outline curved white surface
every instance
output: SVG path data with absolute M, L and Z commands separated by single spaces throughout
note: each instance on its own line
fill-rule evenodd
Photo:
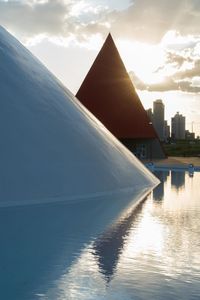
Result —
M 157 185 L 158 181 L 121 143 L 117 141 L 99 121 L 85 109 L 64 86 L 25 48 L 4 29 L 0 26 L 0 154 L 0 180 L 1 184 L 0 193 L 0 206 L 5 206 L 65 200 L 71 201 L 124 192 L 132 193 L 134 196 Z

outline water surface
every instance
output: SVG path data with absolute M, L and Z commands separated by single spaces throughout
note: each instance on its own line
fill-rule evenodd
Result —
M 167 299 L 181 299 L 185 300 L 200 299 L 200 173 L 189 174 L 184 172 L 169 172 L 156 171 L 156 176 L 161 180 L 161 184 L 135 208 L 134 203 L 129 199 L 104 199 L 97 203 L 88 202 L 71 205 L 54 205 L 35 207 L 33 211 L 26 207 L 17 208 L 12 212 L 5 208 L 0 220 L 5 222 L 2 218 L 7 214 L 7 231 L 10 237 L 3 235 L 2 243 L 7 246 L 0 249 L 1 265 L 1 290 L 4 294 L 4 299 L 23 299 L 96 300 Z M 13 226 L 11 220 L 18 220 L 17 225 Z M 32 229 L 33 220 L 38 220 Z M 26 209 L 27 218 L 23 218 Z
M 183 172 L 159 172 L 155 172 L 161 183 L 145 201 L 132 211 L 127 212 L 126 216 L 118 220 L 108 228 L 85 248 L 72 266 L 58 282 L 55 295 L 60 299 L 160 299 L 200 299 L 200 195 L 199 191 L 200 173 L 190 174 Z M 48 293 L 50 297 L 52 291 Z

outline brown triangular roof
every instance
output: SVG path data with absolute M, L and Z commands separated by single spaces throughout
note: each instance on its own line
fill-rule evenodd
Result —
M 84 80 L 76 96 L 83 104 L 85 106 L 119 139 L 128 138 L 157 138 L 155 131 L 142 105 L 124 65 L 112 38 L 111 34 L 109 34 L 106 40 L 87 75 Z

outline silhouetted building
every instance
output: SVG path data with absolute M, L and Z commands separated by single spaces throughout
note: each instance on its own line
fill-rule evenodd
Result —
M 148 117 L 151 122 L 153 122 L 153 113 L 151 108 L 150 108 L 146 110 Z
M 172 138 L 177 139 L 185 139 L 185 117 L 180 114 L 179 113 L 178 111 L 175 116 L 171 119 L 171 134 Z
M 148 117 L 146 112 L 143 107 L 130 78 L 127 72 L 112 38 L 110 33 L 83 82 L 76 96 L 105 126 L 108 130 L 122 142 L 131 151 L 140 158 L 163 158 L 165 155 L 151 121 Z
M 160 140 L 163 141 L 164 139 L 164 105 L 162 101 L 160 99 L 153 102 L 153 124 L 156 131 Z
M 170 137 L 170 127 L 165 119 L 164 124 L 164 141 L 167 141 Z
M 188 140 L 194 140 L 195 138 L 195 133 L 192 132 L 192 133 L 188 130 L 186 130 L 185 133 L 185 138 Z

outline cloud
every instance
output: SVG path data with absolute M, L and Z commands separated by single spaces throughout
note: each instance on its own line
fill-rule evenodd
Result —
M 177 68 L 183 67 L 182 66 L 186 60 L 187 61 L 192 62 L 191 58 L 186 58 L 183 56 L 182 55 L 171 52 L 168 52 L 167 55 L 167 62 L 168 64 L 172 64 Z
M 175 91 L 180 91 L 190 93 L 200 93 L 200 86 L 198 85 L 194 85 L 191 80 L 176 80 L 172 77 L 165 77 L 164 80 L 158 83 L 150 84 L 144 83 L 141 79 L 137 77 L 135 73 L 131 71 L 129 74 L 135 88 L 139 90 L 145 90 L 151 92 L 156 92 Z
M 189 57 L 187 57 L 187 58 L 181 55 L 174 52 L 167 51 L 166 53 L 165 64 L 161 66 L 160 66 L 153 72 L 155 73 L 159 73 L 165 69 L 167 65 L 171 65 L 172 67 L 176 69 L 180 69 L 186 61 L 188 62 L 192 62 L 192 59 Z
M 147 86 L 140 78 L 139 79 L 133 71 L 130 71 L 129 74 L 131 80 L 134 86 L 135 87 L 140 90 L 146 90 L 147 88 Z
M 154 84 L 148 85 L 147 88 L 148 91 L 157 91 L 161 92 L 166 91 L 171 91 L 180 90 L 180 88 L 179 84 L 172 79 L 173 78 L 167 77 L 163 80 L 164 81 Z
M 0 16 L 1 24 L 11 31 L 24 42 L 31 40 L 33 44 L 41 42 L 42 39 L 47 38 L 56 44 L 68 45 L 69 41 L 75 41 L 77 46 L 88 47 L 89 41 L 99 38 L 101 36 L 105 37 L 109 30 L 113 33 L 115 38 L 121 38 L 131 41 L 144 42 L 156 45 L 166 50 L 166 59 L 164 64 L 158 67 L 155 73 L 162 76 L 165 76 L 165 80 L 156 84 L 147 84 L 143 82 L 132 72 L 130 75 L 136 87 L 142 90 L 157 91 L 180 90 L 195 93 L 199 93 L 199 86 L 195 83 L 194 78 L 200 75 L 200 37 L 199 30 L 200 8 L 200 0 L 194 0 L 187 1 L 179 0 L 131 0 L 129 6 L 119 10 L 112 7 L 106 7 L 104 2 L 97 0 L 93 1 L 89 0 L 12 0 L 4 1 L 0 0 Z
M 158 76 L 166 78 L 163 81 L 152 85 L 146 86 L 146 89 L 150 91 L 172 91 L 177 90 L 185 92 L 194 93 L 200 93 L 199 87 L 200 87 L 199 81 L 200 71 L 200 57 L 199 53 L 200 45 L 200 36 L 198 35 L 191 37 L 184 37 L 180 35 L 177 35 L 177 39 L 175 39 L 176 35 L 174 33 L 170 33 L 168 37 L 170 42 L 171 43 L 166 43 L 166 38 L 164 44 L 171 47 L 165 47 L 165 59 L 162 65 L 159 66 L 154 72 Z M 140 87 L 142 86 L 140 83 Z
M 163 65 L 159 66 L 154 72 L 154 73 L 161 74 L 170 70 L 171 75 L 176 75 L 176 73 L 184 74 L 185 70 L 191 70 L 193 66 L 195 59 L 190 56 L 189 51 L 185 51 L 186 53 L 185 55 L 179 54 L 179 52 L 172 51 L 168 51 L 166 50 L 165 56 L 165 60 Z M 182 79 L 181 76 L 180 79 Z
M 193 86 L 193 84 L 189 81 L 180 81 L 178 82 L 179 86 L 179 90 L 184 91 L 182 92 L 196 93 L 200 93 L 200 86 Z
M 32 36 L 43 33 L 58 34 L 63 32 L 64 27 L 65 23 L 66 25 L 65 18 L 68 12 L 68 7 L 64 1 L 60 0 L 38 1 L 24 1 L 14 1 L 0 2 L 0 16 L 1 24 L 13 31 L 21 34 L 24 36 Z
M 77 36 L 90 35 L 100 33 L 104 35 L 107 30 L 109 24 L 113 33 L 118 37 L 120 37 L 153 43 L 159 43 L 165 34 L 171 30 L 179 31 L 183 35 L 199 33 L 200 1 L 194 0 L 187 1 L 179 0 L 167 1 L 169 0 L 135 0 L 130 1 L 130 5 L 123 10 L 112 10 L 104 5 L 101 5 L 101 1 L 94 1 L 94 3 L 88 0 L 82 0 L 78 1 L 72 0 L 25 0 L 10 0 L 6 1 L 0 1 L 0 18 L 2 25 L 17 33 L 27 37 L 36 36 L 34 35 L 45 33 L 49 35 L 61 35 L 65 36 L 72 34 Z
M 114 11 L 110 13 L 109 18 L 112 23 L 112 28 L 121 35 L 144 42 L 155 43 L 159 43 L 165 34 L 169 31 L 174 30 L 179 32 L 184 35 L 193 34 L 198 34 L 199 32 L 200 4 L 195 0 L 186 1 L 180 0 L 175 0 L 171 1 L 165 0 L 134 0 L 128 9 L 120 12 L 118 11 Z
M 91 35 L 95 33 L 102 32 L 107 25 L 104 20 L 101 23 L 101 19 L 104 14 L 104 9 L 106 12 L 106 8 L 99 6 L 93 7 L 88 5 L 83 1 L 79 1 L 80 8 L 77 5 L 77 1 L 73 0 L 39 0 L 41 1 L 29 0 L 25 1 L 21 0 L 11 0 L 9 1 L 0 1 L 0 16 L 1 24 L 14 33 L 20 38 L 24 40 L 30 38 L 34 38 L 38 35 L 52 37 L 58 36 L 66 38 L 72 35 L 76 36 L 79 39 L 86 38 L 86 35 Z
M 154 84 L 147 86 L 147 90 L 150 91 L 157 91 L 161 92 L 168 91 L 180 91 L 190 93 L 200 93 L 200 87 L 198 86 L 193 86 L 191 81 L 187 80 L 181 81 L 175 81 L 173 78 L 167 77 L 164 81 L 160 83 Z
M 195 52 L 195 46 L 194 49 L 190 50 L 186 49 L 184 55 L 174 52 L 172 52 L 166 51 L 166 54 L 165 63 L 157 68 L 154 72 L 160 74 L 163 70 L 167 70 L 170 66 L 171 68 L 171 75 L 174 79 L 179 80 L 189 79 L 191 80 L 195 77 L 196 77 L 200 76 L 200 56 L 195 55 L 191 55 Z
M 181 80 L 185 79 L 186 78 L 192 79 L 194 77 L 200 76 L 200 59 L 196 59 L 198 60 L 194 60 L 192 68 L 183 70 L 184 71 L 180 71 L 175 74 L 174 73 L 174 78 Z

